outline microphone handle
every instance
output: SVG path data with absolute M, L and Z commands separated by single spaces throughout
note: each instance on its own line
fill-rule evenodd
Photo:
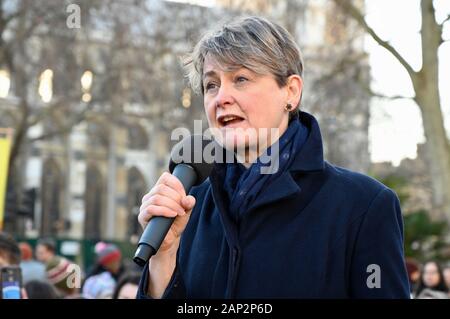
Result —
M 144 230 L 143 234 L 141 236 L 134 258 L 133 257 L 134 262 L 141 266 L 144 266 L 152 256 L 156 253 L 167 234 L 175 218 L 171 218 L 160 216 L 156 216 L 151 218 Z M 186 164 L 178 164 L 171 173 L 181 181 L 187 195 L 191 188 L 195 184 L 197 177 L 195 170 L 190 166 Z

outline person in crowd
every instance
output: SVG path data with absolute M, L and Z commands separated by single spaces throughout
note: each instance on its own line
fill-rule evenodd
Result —
M 95 249 L 97 257 L 96 264 L 93 270 L 86 279 L 83 286 L 82 291 L 87 298 L 102 299 L 112 298 L 112 296 L 118 280 L 125 270 L 122 263 L 122 255 L 120 250 L 116 245 L 100 242 L 96 245 Z
M 120 277 L 118 282 L 115 288 L 112 298 L 115 299 L 136 299 L 138 288 L 140 277 L 140 272 L 127 272 Z
M 417 290 L 420 279 L 420 265 L 415 259 L 411 258 L 407 258 L 405 264 L 406 262 L 406 265 L 408 276 L 410 286 L 410 290 L 411 298 L 415 298 L 415 291 Z
M 66 258 L 56 255 L 47 262 L 46 269 L 47 279 L 56 289 L 58 293 L 61 297 L 66 298 L 79 295 L 80 293 L 81 278 L 77 278 L 82 274 L 76 270 L 80 268 L 78 266 Z
M 14 265 L 19 265 L 21 258 L 21 253 L 18 245 L 16 241 L 8 234 L 0 231 L 0 267 L 4 267 Z
M 48 282 L 41 281 L 37 280 L 31 280 L 26 283 L 24 287 L 27 293 L 29 299 L 60 299 L 60 294 L 59 296 L 58 292 L 54 286 Z
M 18 244 L 10 234 L 0 231 L 0 269 L 4 267 L 16 267 L 20 268 L 21 252 Z M 28 297 L 22 283 L 20 298 L 27 299 Z
M 433 261 L 429 261 L 424 264 L 424 266 L 420 277 L 420 281 L 417 290 L 415 294 L 417 299 L 447 299 L 448 297 L 449 289 L 446 284 L 443 275 L 442 270 L 440 266 L 437 262 Z
M 444 280 L 448 288 L 450 289 L 450 264 L 447 264 L 443 269 L 443 274 Z
M 25 284 L 32 280 L 43 281 L 47 281 L 45 266 L 44 264 L 40 262 L 33 259 L 33 251 L 30 245 L 26 242 L 19 242 L 19 246 L 21 253 L 21 259 L 20 266 L 22 270 L 22 276 L 24 285 Z
M 56 244 L 54 240 L 49 238 L 45 238 L 40 240 L 39 240 L 36 247 L 36 256 L 37 260 L 41 262 L 45 265 L 46 264 L 53 258 L 56 256 Z

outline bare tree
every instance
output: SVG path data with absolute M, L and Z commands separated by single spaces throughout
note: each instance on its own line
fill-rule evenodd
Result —
M 17 168 L 17 161 L 24 146 L 40 140 L 48 139 L 60 135 L 67 134 L 73 126 L 83 120 L 91 103 L 80 104 L 81 96 L 80 79 L 86 61 L 81 61 L 75 54 L 79 36 L 76 29 L 67 28 L 66 22 L 68 15 L 66 11 L 67 6 L 71 2 L 54 0 L 41 2 L 23 0 L 21 1 L 0 1 L 0 66 L 8 70 L 11 75 L 14 100 L 1 104 L 3 114 L 9 115 L 10 123 L 8 123 L 14 130 L 14 136 L 10 158 L 10 168 L 9 172 L 10 178 Z M 37 94 L 39 76 L 46 69 L 51 69 L 57 79 L 53 85 L 53 100 L 47 103 L 40 101 Z M 45 127 L 41 134 L 30 137 L 29 133 L 30 128 L 40 125 Z M 93 6 L 95 2 L 79 1 L 79 5 L 84 9 L 88 5 Z M 82 107 L 74 107 L 75 104 Z
M 11 75 L 13 99 L 3 100 L 0 106 L 4 123 L 15 130 L 10 159 L 10 180 L 15 179 L 20 171 L 18 165 L 25 147 L 39 141 L 66 136 L 74 126 L 88 119 L 109 123 L 113 116 L 123 123 L 124 106 L 128 104 L 141 105 L 143 110 L 139 115 L 152 120 L 170 117 L 181 102 L 176 100 L 182 90 L 182 75 L 177 53 L 185 50 L 178 45 L 191 37 L 196 38 L 202 19 L 192 18 L 201 16 L 201 8 L 193 8 L 193 16 L 181 17 L 186 7 L 167 9 L 163 1 L 109 1 L 99 0 L 95 1 L 81 0 L 74 2 L 81 7 L 81 29 L 72 29 L 67 26 L 68 13 L 65 8 L 74 1 L 53 0 L 42 2 L 23 0 L 19 1 L 3 0 L 0 4 L 0 67 L 8 70 Z M 53 70 L 53 97 L 51 102 L 43 103 L 37 95 L 40 74 L 46 69 Z M 95 77 L 90 101 L 83 103 L 80 79 L 86 69 L 93 71 Z M 42 134 L 29 135 L 30 128 L 43 127 Z M 165 120 L 156 123 L 175 123 Z M 176 75 L 179 81 L 173 80 Z
M 438 23 L 435 16 L 435 9 L 433 5 L 433 0 L 421 0 L 421 11 L 422 23 L 420 35 L 421 39 L 421 47 L 422 67 L 418 70 L 414 69 L 392 44 L 381 38 L 378 34 L 366 21 L 363 11 L 350 0 L 334 0 L 334 3 L 355 20 L 375 41 L 389 52 L 403 67 L 407 71 L 415 92 L 414 100 L 417 104 L 421 112 L 426 140 L 425 144 L 427 156 L 428 167 L 431 178 L 433 191 L 433 206 L 436 213 L 450 221 L 450 148 L 445 129 L 438 84 L 439 78 L 438 70 L 439 66 L 438 52 L 439 48 L 444 41 L 443 36 L 443 25 L 450 20 L 450 16 L 442 22 Z

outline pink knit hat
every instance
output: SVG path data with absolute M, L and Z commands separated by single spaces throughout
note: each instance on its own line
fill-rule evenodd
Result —
M 116 245 L 112 244 L 106 244 L 102 243 L 105 245 L 101 245 L 97 244 L 96 247 L 97 259 L 98 263 L 104 266 L 110 263 L 121 259 L 121 253 L 119 249 Z

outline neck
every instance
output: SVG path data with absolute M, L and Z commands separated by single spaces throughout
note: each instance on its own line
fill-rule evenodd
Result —
M 241 150 L 237 150 L 235 153 L 237 161 L 243 165 L 247 168 L 249 168 L 256 160 L 262 153 L 263 152 L 260 153 L 255 150 L 251 150 L 250 146 L 245 148 L 246 149 Z
M 281 128 L 273 129 L 269 130 L 265 137 L 260 136 L 256 145 L 248 146 L 242 149 L 235 150 L 236 160 L 247 168 L 248 168 L 271 146 L 276 142 L 277 142 L 282 135 L 287 129 L 288 125 L 286 122 Z

